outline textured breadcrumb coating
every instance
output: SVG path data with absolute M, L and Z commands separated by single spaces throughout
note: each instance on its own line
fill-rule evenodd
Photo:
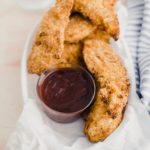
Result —
M 109 43 L 110 37 L 110 35 L 105 31 L 100 28 L 98 28 L 88 36 L 86 36 L 88 37 L 84 40 L 91 39 L 101 40 L 107 43 Z
M 74 3 L 74 0 L 57 0 L 57 1 L 54 7 L 51 8 L 44 17 L 36 34 L 35 40 L 32 49 L 32 51 L 29 57 L 28 62 L 28 69 L 29 73 L 33 73 L 40 74 L 41 72 L 45 70 L 59 58 L 60 58 L 64 49 L 64 32 L 67 25 L 69 21 L 69 17 L 71 13 L 72 8 Z
M 70 44 L 72 43 L 67 43 L 65 42 L 64 46 L 64 50 L 62 56 L 63 61 L 69 63 L 74 64 L 78 64 L 78 65 L 82 63 L 81 60 L 82 62 L 82 44 L 80 43 L 74 43 Z
M 120 123 L 122 119 L 123 113 L 123 111 L 127 103 L 129 91 L 129 82 L 126 69 L 120 59 L 112 49 L 107 43 L 102 41 L 93 39 L 93 40 L 85 40 L 83 52 L 85 62 L 90 72 L 94 75 L 97 85 L 97 92 L 96 96 L 95 101 L 89 114 L 86 121 L 85 130 L 84 130 L 90 141 L 95 142 L 101 141 L 105 139 L 107 137 L 117 128 Z
M 69 21 L 67 28 L 66 26 L 65 35 L 65 41 L 72 43 L 74 43 L 78 42 L 82 40 L 86 37 L 92 32 L 96 29 L 96 26 L 93 25 L 90 20 L 84 18 L 80 15 L 79 14 L 77 15 L 73 15 L 70 20 L 70 23 Z
M 83 0 L 75 0 L 74 11 L 76 12 L 80 12 L 85 16 L 89 18 L 95 25 L 103 25 L 108 33 L 117 40 L 119 36 L 119 25 L 117 15 L 114 9 L 114 6 L 116 2 L 116 0 Z
M 62 55 L 60 59 L 55 59 L 50 51 L 47 51 L 47 47 L 46 47 L 42 45 L 38 46 L 38 47 L 36 46 L 32 48 L 32 52 L 28 60 L 28 72 L 31 73 L 40 74 L 44 71 L 52 67 L 53 65 L 61 63 L 67 63 L 76 64 L 80 64 L 80 63 L 82 59 L 82 44 L 80 43 L 70 44 L 72 43 L 64 43 L 64 49 L 62 53 Z

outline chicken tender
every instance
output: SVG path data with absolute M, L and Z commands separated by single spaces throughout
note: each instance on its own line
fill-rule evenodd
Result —
M 47 69 L 53 62 L 58 61 L 57 59 L 61 57 L 64 47 L 64 32 L 67 25 L 69 21 L 69 17 L 71 13 L 72 8 L 74 3 L 74 0 L 57 0 L 57 1 L 54 7 L 50 9 L 42 21 L 40 26 L 36 34 L 35 40 L 32 49 L 32 51 L 29 57 L 28 62 L 28 69 L 29 73 L 35 73 L 39 74 L 43 71 Z
M 81 15 L 77 14 L 78 15 L 73 15 L 70 20 L 70 22 L 69 22 L 67 27 L 65 31 L 65 41 L 72 43 L 74 43 L 78 42 L 82 40 L 86 37 L 93 31 L 96 29 L 96 26 L 93 25 L 90 20 L 83 18 Z
M 105 41 L 107 43 L 109 43 L 110 37 L 108 33 L 102 29 L 101 28 L 97 28 L 96 30 L 89 35 L 86 39 L 93 39 Z
M 96 96 L 95 101 L 87 118 L 86 124 L 84 129 L 85 133 L 88 137 L 91 142 L 96 142 L 104 140 L 106 138 L 117 128 L 121 121 L 123 116 L 123 112 L 127 103 L 129 91 L 129 82 L 126 69 L 120 59 L 112 49 L 106 42 L 95 39 L 85 40 L 83 52 L 85 62 L 90 72 L 94 75 L 97 85 L 97 92 Z
M 100 26 L 98 25 L 103 25 L 108 33 L 116 40 L 118 39 L 119 35 L 119 25 L 117 15 L 114 9 L 114 6 L 116 2 L 116 0 L 109 0 L 111 1 L 105 0 L 75 0 L 75 4 L 74 9 L 75 12 L 80 12 L 85 16 L 89 18 L 94 24 Z
M 80 64 L 78 65 L 82 64 L 82 58 L 83 60 L 82 53 L 82 44 L 80 43 L 74 43 L 70 44 L 72 43 L 66 43 L 65 41 L 64 48 L 64 53 L 63 51 L 62 57 L 63 61 L 68 63 L 75 64 Z
M 40 74 L 44 71 L 50 68 L 54 65 L 61 63 L 65 63 L 78 64 L 82 63 L 82 44 L 80 43 L 72 44 L 68 43 L 65 43 L 64 45 L 64 49 L 62 55 L 60 59 L 55 59 L 50 51 L 47 51 L 47 47 L 45 45 L 41 45 L 37 47 L 38 46 L 33 46 L 31 55 L 30 56 L 28 60 L 28 71 L 29 73 Z
M 28 59 L 28 65 L 27 63 L 28 72 L 34 74 L 38 74 L 40 75 L 43 71 L 47 70 L 51 66 L 59 61 L 59 59 L 54 58 L 53 54 L 52 54 L 50 50 L 49 52 L 47 45 L 38 45 L 38 47 L 35 43 L 32 48 L 32 51 Z

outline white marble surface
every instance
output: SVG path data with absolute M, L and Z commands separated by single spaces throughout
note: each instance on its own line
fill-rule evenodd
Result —
M 22 98 L 21 94 L 20 75 L 20 65 L 22 52 L 27 36 L 32 28 L 37 19 L 42 15 L 42 12 L 31 12 L 21 9 L 17 4 L 17 0 L 0 0 L 0 150 L 3 150 L 7 141 L 8 138 L 15 128 L 18 119 L 21 113 L 23 106 Z

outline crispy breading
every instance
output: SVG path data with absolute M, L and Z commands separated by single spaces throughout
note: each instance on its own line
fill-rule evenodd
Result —
M 107 1 L 105 0 L 75 0 L 74 11 L 76 12 L 80 12 L 85 16 L 89 18 L 95 25 L 103 25 L 108 33 L 115 39 L 117 40 L 119 36 L 119 25 L 117 15 L 114 9 L 114 7 L 116 0 Z
M 127 103 L 129 91 L 129 82 L 126 69 L 125 68 L 122 62 L 115 52 L 112 49 L 107 43 L 99 40 L 93 39 L 94 40 L 90 39 L 91 40 L 87 40 L 84 42 L 84 46 L 83 53 L 85 62 L 90 72 L 94 75 L 97 85 L 97 92 L 96 96 L 95 101 L 89 114 L 87 118 L 87 121 L 84 130 L 90 141 L 95 142 L 101 141 L 103 140 L 107 137 L 117 128 L 121 121 L 123 116 L 123 111 Z
M 109 43 L 110 37 L 110 36 L 107 32 L 100 28 L 98 28 L 88 36 L 85 40 L 90 39 L 95 39 L 105 41 L 107 43 Z
M 35 40 L 32 49 L 32 51 L 29 57 L 28 62 L 28 69 L 29 73 L 35 73 L 39 74 L 43 71 L 47 69 L 53 62 L 57 61 L 57 59 L 61 57 L 64 47 L 64 32 L 67 25 L 69 21 L 69 17 L 71 13 L 72 8 L 74 3 L 74 0 L 57 0 L 57 1 L 54 7 L 49 10 L 43 19 L 39 28 L 36 34 Z
M 27 63 L 28 72 L 34 74 L 40 74 L 44 71 L 50 67 L 50 65 L 51 65 L 57 61 L 59 59 L 55 59 L 52 54 L 51 51 L 48 50 L 48 46 L 44 44 L 41 44 L 37 46 L 34 42 L 32 49 L 32 51 L 28 59 L 28 65 Z
M 67 28 L 66 26 L 65 35 L 65 41 L 72 43 L 74 43 L 78 42 L 82 40 L 86 37 L 93 31 L 96 29 L 96 26 L 93 25 L 89 19 L 82 18 L 84 17 L 78 14 L 75 14 L 77 15 L 73 15 L 70 19 L 70 23 L 69 21 Z
M 32 52 L 28 60 L 28 72 L 31 73 L 40 74 L 44 71 L 48 69 L 57 64 L 62 63 L 80 64 L 82 59 L 82 44 L 80 43 L 73 44 L 67 43 L 65 41 L 64 45 L 64 49 L 62 55 L 60 59 L 55 59 L 50 51 L 47 51 L 47 47 L 44 45 L 37 46 L 39 47 L 33 45 Z
M 62 59 L 68 63 L 77 64 L 81 64 L 82 62 L 81 63 L 82 59 L 82 44 L 80 43 L 71 43 L 73 44 L 65 42 L 64 46 L 64 50 L 62 55 Z

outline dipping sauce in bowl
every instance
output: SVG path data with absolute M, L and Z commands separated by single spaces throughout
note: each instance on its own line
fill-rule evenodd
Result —
M 44 76 L 42 75 L 38 83 L 37 88 L 38 94 L 41 100 L 47 108 L 47 114 L 54 120 L 58 122 L 63 122 L 63 123 L 67 122 L 71 122 L 77 119 L 82 112 L 90 105 L 95 95 L 95 84 L 93 79 L 91 75 L 84 69 L 80 67 L 69 67 L 65 68 L 60 68 L 54 69 L 50 71 L 45 71 Z

